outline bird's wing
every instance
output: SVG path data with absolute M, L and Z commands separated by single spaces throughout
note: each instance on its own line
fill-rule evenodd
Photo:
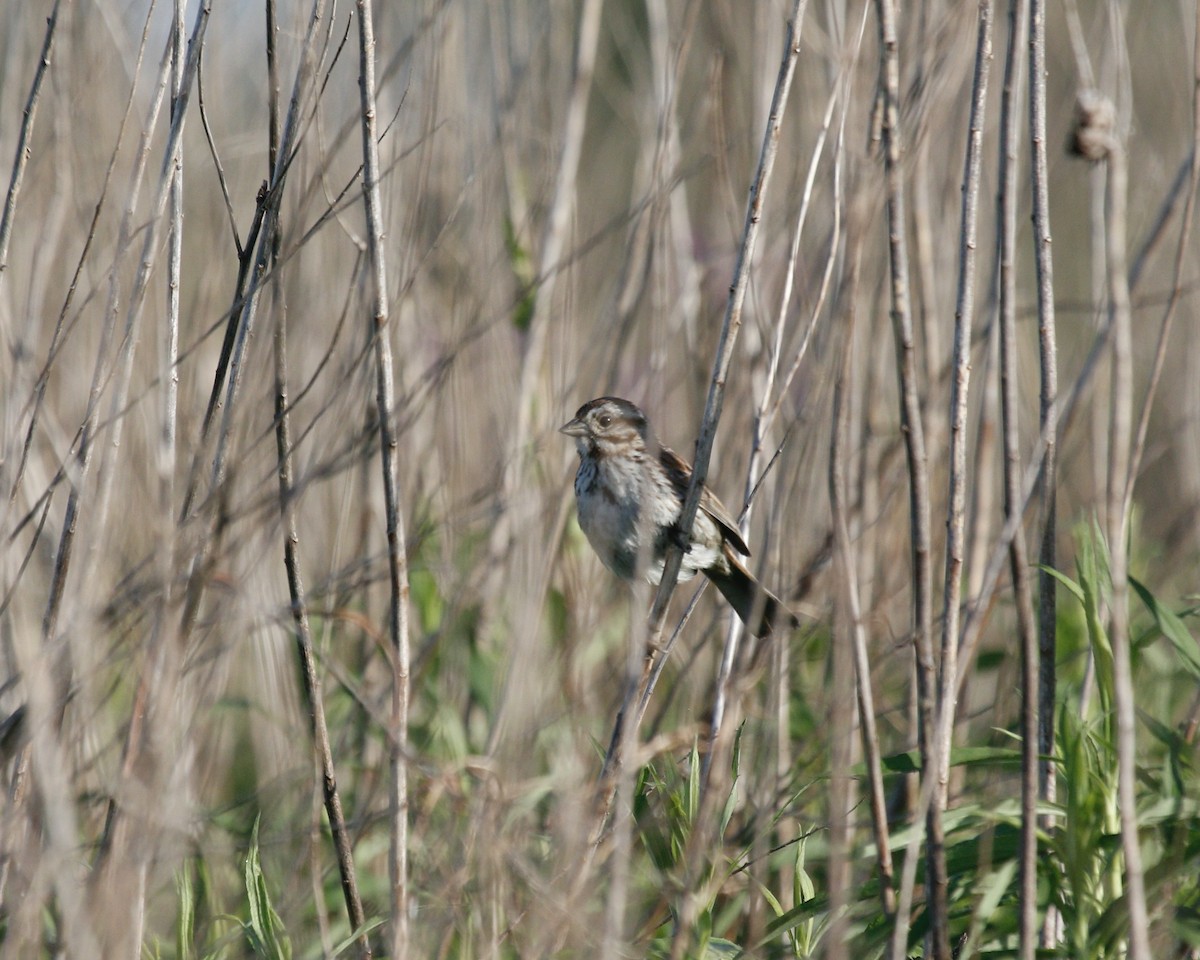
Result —
M 744 556 L 750 556 L 750 551 L 739 531 L 737 522 L 717 497 L 705 486 L 701 494 L 700 507 L 720 528 L 729 546 Z M 691 466 L 675 452 L 662 446 L 659 451 L 660 460 L 681 500 L 685 497 L 691 480 L 692 472 Z

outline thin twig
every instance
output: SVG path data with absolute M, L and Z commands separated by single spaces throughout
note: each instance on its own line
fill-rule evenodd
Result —
M 254 265 L 249 290 L 242 294 L 243 272 L 239 271 L 238 291 L 234 298 L 235 324 L 232 312 L 227 337 L 228 355 L 223 351 L 214 386 L 214 397 L 219 394 L 224 365 L 229 363 L 222 421 L 215 443 L 210 476 L 210 484 L 216 516 L 209 521 L 217 526 L 214 534 L 201 536 L 190 565 L 187 598 L 182 617 L 181 634 L 186 637 L 195 623 L 206 587 L 205 581 L 225 523 L 221 503 L 226 475 L 229 441 L 241 385 L 245 352 L 254 327 L 262 283 L 266 277 L 271 256 L 271 241 L 291 160 L 298 149 L 302 131 L 304 105 L 312 94 L 310 86 L 318 65 L 317 46 L 318 32 L 325 19 L 326 0 L 313 0 L 276 161 L 269 185 L 256 213 L 256 224 L 262 225 L 256 239 L 247 239 L 245 252 L 254 251 L 253 261 L 247 259 L 242 266 L 243 271 L 251 261 Z M 215 401 L 206 415 L 197 450 L 197 464 L 203 453 L 208 424 L 215 419 Z M 188 520 L 197 478 L 192 476 L 180 516 L 182 520 Z
M 110 375 L 109 358 L 115 330 L 119 296 L 119 272 L 114 266 L 109 279 L 109 291 L 99 345 L 73 469 L 70 474 L 71 486 L 51 580 L 51 585 L 43 619 L 43 636 L 48 640 L 54 639 L 75 542 L 82 489 L 90 473 L 98 425 L 100 398 Z M 134 235 L 133 218 L 150 150 L 150 141 L 167 84 L 170 64 L 169 56 L 164 56 L 154 94 L 151 99 L 131 175 L 126 206 L 119 230 L 116 257 L 121 257 L 127 249 Z
M 390 726 L 390 815 L 391 957 L 407 957 L 410 944 L 408 870 L 408 776 L 409 673 L 410 663 L 408 605 L 409 592 L 404 521 L 399 502 L 396 457 L 394 375 L 390 336 L 378 141 L 376 132 L 375 69 L 375 41 L 371 0 L 357 0 L 360 48 L 360 90 L 363 154 L 363 189 L 367 226 L 368 262 L 372 303 L 370 334 L 376 360 L 376 401 L 387 530 L 389 597 L 389 633 L 393 658 Z
M 854 323 L 856 315 L 854 300 L 862 245 L 858 242 L 851 254 L 851 265 L 844 283 L 846 294 L 842 299 L 846 315 L 842 363 L 834 384 L 829 476 L 830 496 L 836 558 L 841 574 L 845 605 L 853 647 L 860 732 L 868 780 L 872 825 L 875 841 L 881 905 L 886 919 L 894 919 L 897 907 L 888 823 L 868 650 L 855 563 L 852 555 L 848 516 L 845 465 L 849 406 L 843 402 L 845 387 L 852 367 Z
M 1001 127 L 999 167 L 1000 191 L 997 214 L 999 263 L 999 366 L 1005 519 L 1014 531 L 1009 544 L 1009 566 L 1015 599 L 1022 674 L 1020 723 L 1022 752 L 1020 843 L 1019 948 L 1022 960 L 1033 960 L 1038 942 L 1037 911 L 1037 878 L 1038 874 L 1036 809 L 1038 790 L 1038 650 L 1028 575 L 1028 556 L 1021 516 L 1024 504 L 1021 495 L 1021 464 L 1018 407 L 1020 384 L 1017 353 L 1016 320 L 1017 277 L 1016 270 L 1019 134 L 1020 53 L 1026 36 L 1026 20 L 1023 0 L 1011 0 Z
M 183 30 L 175 28 L 168 43 L 168 59 L 171 94 L 171 122 L 150 224 L 145 236 L 127 311 L 124 335 L 110 407 L 110 434 L 112 441 L 100 462 L 95 511 L 97 528 L 103 529 L 116 466 L 109 459 L 120 443 L 124 419 L 118 415 L 128 395 L 137 329 L 168 202 L 180 202 L 178 219 L 171 218 L 172 233 L 182 233 L 182 195 L 177 196 L 177 174 L 181 174 L 181 141 L 188 102 L 211 9 L 211 0 L 199 4 L 185 62 L 182 57 Z M 176 686 L 173 673 L 179 660 L 168 655 L 170 628 L 166 625 L 170 594 L 169 586 L 161 596 L 156 625 L 149 640 L 149 663 L 140 678 L 122 751 L 121 784 L 129 784 L 145 777 L 143 763 L 151 733 L 162 736 L 164 731 L 148 729 L 155 720 L 159 704 L 171 703 Z M 144 872 L 147 819 L 140 810 L 123 808 L 117 798 L 128 791 L 118 789 L 110 799 L 93 881 L 98 912 L 115 908 L 116 872 L 132 868 Z M 169 554 L 173 552 L 174 537 L 170 499 L 173 488 L 174 427 L 166 419 L 173 416 L 171 390 L 167 387 L 163 426 L 171 432 L 169 441 L 164 433 L 162 470 L 169 469 L 165 459 L 171 455 L 170 480 L 162 479 L 164 534 L 158 550 L 170 569 Z M 123 900 L 120 907 L 127 911 L 124 931 L 117 924 L 112 927 L 126 948 L 140 943 L 144 909 L 141 896 Z M 177 350 L 178 331 L 168 331 L 167 351 Z M 152 768 L 150 784 L 164 773 L 161 769 Z M 132 888 L 144 893 L 144 875 Z M 174 379 L 174 368 L 167 368 L 168 380 Z M 173 235 L 170 246 L 174 252 L 176 239 Z
M 753 181 L 726 311 L 721 329 L 693 465 L 693 473 L 677 524 L 683 543 L 689 537 L 706 479 L 734 348 L 741 323 L 742 313 L 760 221 L 778 148 L 781 126 L 799 53 L 799 31 L 807 4 L 806 0 L 795 0 L 787 26 L 786 39 L 765 129 L 756 174 Z M 660 635 L 667 606 L 677 581 L 684 552 L 677 541 L 668 547 L 664 570 L 650 615 L 648 630 L 652 646 Z M 671 946 L 671 957 L 677 960 L 689 950 L 701 891 L 688 886 Z M 706 790 L 697 827 L 689 841 L 689 861 L 695 861 L 707 832 L 703 808 L 711 804 L 715 790 Z
M 222 195 L 232 237 L 239 261 L 244 258 L 244 248 L 238 231 L 225 173 L 210 126 L 204 98 L 203 54 L 197 72 L 197 102 L 202 126 Z
M 351 840 L 342 807 L 323 704 L 322 684 L 318 673 L 308 615 L 308 603 L 299 563 L 300 536 L 295 507 L 297 493 L 294 480 L 293 449 L 290 434 L 290 407 L 287 381 L 286 310 L 281 300 L 275 315 L 276 428 L 280 508 L 283 526 L 284 560 L 290 595 L 294 629 L 310 729 L 320 768 L 324 804 L 329 821 L 351 930 L 361 931 L 366 921 L 358 888 Z M 365 932 L 358 936 L 359 955 L 364 958 L 372 957 L 369 939 Z
M 707 476 L 716 429 L 722 407 L 724 389 L 738 332 L 761 215 L 778 147 L 779 133 L 799 51 L 797 32 L 807 0 L 794 0 L 782 61 L 773 96 L 756 174 L 751 186 L 749 202 L 727 307 L 720 335 L 694 459 L 692 477 L 677 525 L 683 533 L 682 540 L 689 536 Z M 653 638 L 660 633 L 666 609 L 678 578 L 683 554 L 678 542 L 668 547 L 663 574 L 650 616 L 649 631 Z
M 1136 749 L 1136 720 L 1128 614 L 1128 517 L 1125 511 L 1132 437 L 1132 330 L 1125 243 L 1127 175 L 1125 146 L 1114 130 L 1106 136 L 1106 156 L 1108 172 L 1107 231 L 1109 294 L 1113 333 L 1110 466 L 1108 500 L 1108 533 L 1111 577 L 1110 624 L 1117 734 L 1119 814 L 1125 863 L 1126 897 L 1129 911 L 1131 960 L 1151 960 L 1148 920 L 1136 805 L 1137 756 Z
M 1046 133 L 1046 64 L 1044 0 L 1032 0 L 1029 16 L 1029 123 L 1034 245 L 1037 288 L 1040 375 L 1039 426 L 1045 441 L 1041 479 L 1041 534 L 1038 577 L 1037 708 L 1035 714 L 1027 707 L 1033 689 L 1024 689 L 1023 738 L 1037 733 L 1037 760 L 1028 744 L 1023 745 L 1023 781 L 1032 773 L 1026 766 L 1037 763 L 1039 798 L 1051 803 L 1056 798 L 1055 769 L 1052 761 L 1057 684 L 1057 585 L 1050 571 L 1056 566 L 1057 508 L 1057 424 L 1058 375 Z M 1059 938 L 1060 923 L 1054 906 L 1048 907 L 1039 938 L 1040 947 L 1052 950 Z M 1030 942 L 1024 928 L 1035 908 L 1029 901 L 1036 901 L 1036 877 L 1023 877 L 1022 904 L 1022 945 Z M 1022 835 L 1022 856 L 1036 857 L 1036 838 Z M 1022 657 L 1026 684 L 1032 680 L 1032 648 Z M 1023 798 L 1023 816 L 1032 813 L 1032 800 Z M 1049 830 L 1053 825 L 1049 817 L 1042 819 L 1042 827 Z M 1023 818 L 1022 831 L 1034 830 Z M 1085 54 L 1082 61 L 1090 73 Z
M 275 417 L 280 511 L 283 530 L 284 556 L 298 656 L 313 743 L 320 766 L 323 799 L 335 851 L 351 931 L 363 931 L 366 918 L 358 888 L 351 840 L 342 807 L 323 704 L 322 685 L 316 662 L 308 612 L 308 602 L 299 562 L 300 536 L 296 513 L 294 449 L 291 438 L 291 405 L 288 386 L 287 313 L 282 283 L 273 285 L 277 301 L 275 316 Z M 279 154 L 278 72 L 276 45 L 277 29 L 274 0 L 266 2 L 269 117 L 268 158 L 272 168 Z M 368 934 L 360 932 L 357 940 L 359 957 L 370 960 L 372 953 Z M 271 245 L 272 261 L 279 255 L 280 231 L 277 220 Z
M 17 140 L 9 186 L 0 218 L 0 285 L 2 285 L 7 269 L 9 248 L 15 217 L 16 205 L 31 151 L 29 140 L 32 133 L 43 82 L 51 62 L 51 55 L 58 22 L 61 0 L 55 0 L 47 25 L 40 56 L 23 111 L 23 118 Z
M 960 259 L 955 314 L 952 386 L 949 421 L 950 472 L 947 511 L 946 571 L 944 585 L 943 627 L 937 711 L 955 713 L 956 707 L 955 688 L 962 575 L 965 550 L 967 490 L 967 423 L 971 362 L 971 342 L 975 308 L 976 251 L 978 240 L 978 203 L 982 164 L 982 142 L 992 56 L 992 30 L 993 10 L 991 0 L 980 0 L 973 86 L 964 169 L 964 183 L 960 233 Z M 950 731 L 951 738 L 935 742 L 937 793 L 935 800 L 944 810 L 948 801 L 949 769 L 953 724 L 942 724 L 940 729 Z
M 883 100 L 882 129 L 888 216 L 892 322 L 894 335 L 901 418 L 909 475 L 909 491 L 914 645 L 918 706 L 918 737 L 923 758 L 924 779 L 936 778 L 937 766 L 930 762 L 934 721 L 933 689 L 935 681 L 932 635 L 932 578 L 929 479 L 918 389 L 907 248 L 904 177 L 901 167 L 903 144 L 900 128 L 900 74 L 895 0 L 876 0 L 880 41 L 880 95 Z M 949 949 L 946 916 L 947 880 L 940 804 L 929 804 L 926 831 L 926 887 L 933 951 L 936 960 L 949 960 Z M 916 862 L 911 850 L 903 876 L 891 951 L 894 958 L 902 957 L 906 946 Z
M 1163 370 L 1176 311 L 1182 297 L 1184 269 L 1191 262 L 1188 254 L 1197 194 L 1200 183 L 1200 143 L 1200 3 L 1195 8 L 1193 60 L 1193 143 L 1187 163 L 1187 192 L 1174 265 L 1172 286 L 1159 335 L 1151 373 L 1142 406 L 1130 461 L 1123 511 L 1128 515 L 1149 429 L 1150 416 Z

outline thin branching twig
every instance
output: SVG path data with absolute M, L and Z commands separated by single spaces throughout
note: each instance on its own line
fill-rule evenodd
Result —
M 787 26 L 785 44 L 768 114 L 756 173 L 751 185 L 742 236 L 716 352 L 688 490 L 677 523 L 684 543 L 689 536 L 706 480 L 734 348 L 739 330 L 762 213 L 778 149 L 780 132 L 799 53 L 799 34 L 807 0 L 794 0 Z M 683 551 L 677 541 L 668 547 L 662 576 L 650 615 L 648 631 L 653 646 L 661 632 L 663 620 L 682 565 Z M 684 894 L 682 912 L 671 943 L 671 957 L 675 960 L 685 955 L 691 942 L 701 891 L 689 887 Z M 697 827 L 689 841 L 689 860 L 694 862 L 709 832 L 704 808 L 711 806 L 716 790 L 706 790 Z
M 716 430 L 748 285 L 750 269 L 764 203 L 778 147 L 779 133 L 799 51 L 797 33 L 807 0 L 795 0 L 789 20 L 783 59 L 775 87 L 755 177 L 751 185 L 749 202 L 725 315 L 720 334 L 705 409 L 697 442 L 691 480 L 678 523 L 679 530 L 687 532 L 681 539 L 689 535 L 707 475 Z M 676 542 L 668 548 L 663 575 L 650 616 L 649 631 L 652 637 L 658 636 L 682 563 L 682 550 Z
M 181 634 L 186 638 L 197 620 L 212 562 L 225 525 L 221 500 L 228 464 L 230 438 L 238 405 L 246 350 L 255 326 L 261 289 L 271 258 L 271 246 L 288 170 L 302 135 L 304 106 L 313 94 L 312 86 L 318 63 L 318 41 L 325 18 L 326 0 L 313 0 L 297 66 L 288 110 L 270 180 L 256 212 L 257 236 L 245 244 L 246 259 L 240 264 L 238 283 L 231 311 L 226 340 L 214 382 L 213 397 L 203 422 L 196 450 L 197 465 L 203 453 L 210 423 L 215 422 L 216 406 L 227 364 L 228 380 L 224 387 L 224 404 L 211 463 L 210 478 L 212 517 L 208 518 L 212 531 L 201 536 L 189 566 L 187 596 L 181 620 Z M 180 519 L 189 520 L 198 477 L 191 477 Z M 242 284 L 248 282 L 250 287 L 244 293 Z
M 185 59 L 182 27 L 183 5 L 177 5 L 168 50 L 171 103 L 170 130 L 162 163 L 151 223 L 146 231 L 128 307 L 121 353 L 110 403 L 109 427 L 111 442 L 101 460 L 93 506 L 96 528 L 103 529 L 116 471 L 115 452 L 119 447 L 125 418 L 120 415 L 128 395 L 143 301 L 148 289 L 159 234 L 170 204 L 167 319 L 162 367 L 169 386 L 163 391 L 162 429 L 159 446 L 161 528 L 158 554 L 165 582 L 170 580 L 175 538 L 172 507 L 174 477 L 176 384 L 174 367 L 178 346 L 178 286 L 182 268 L 182 139 L 185 117 L 211 10 L 210 1 L 199 4 Z M 121 895 L 122 922 L 107 921 L 107 931 L 118 940 L 106 946 L 115 952 L 134 948 L 141 943 L 145 909 L 144 897 L 153 829 L 145 810 L 119 802 L 130 790 L 122 788 L 110 799 L 93 885 L 98 923 L 104 923 L 107 912 L 116 907 L 117 876 L 130 869 L 137 871 L 132 896 L 126 891 Z M 160 707 L 173 703 L 179 664 L 169 618 L 172 600 L 172 588 L 164 585 L 148 642 L 148 663 L 139 680 L 122 753 L 121 784 L 125 788 L 146 777 L 149 795 L 155 795 L 159 784 L 170 775 L 168 764 L 148 766 L 144 759 L 152 753 L 151 742 L 170 743 L 169 724 Z
M 282 284 L 274 283 L 277 305 L 274 313 L 275 419 L 280 511 L 283 528 L 284 563 L 287 576 L 304 699 L 307 707 L 310 732 L 319 764 L 323 798 L 339 870 L 344 901 L 351 930 L 362 931 L 366 920 L 358 885 L 351 840 L 339 791 L 326 719 L 321 679 L 318 671 L 309 619 L 309 605 L 299 559 L 300 531 L 296 509 L 297 491 L 295 481 L 294 450 L 291 435 L 291 406 L 288 383 L 287 313 Z M 269 91 L 269 161 L 273 167 L 279 147 L 278 75 L 276 5 L 274 0 L 266 2 Z M 367 933 L 360 931 L 357 939 L 359 957 L 368 960 L 373 956 Z M 272 263 L 279 257 L 280 231 L 277 220 L 271 246 Z

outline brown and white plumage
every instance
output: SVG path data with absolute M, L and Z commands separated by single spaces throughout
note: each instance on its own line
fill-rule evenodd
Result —
M 616 397 L 602 397 L 585 403 L 560 431 L 574 438 L 581 462 L 574 482 L 580 525 L 603 564 L 624 580 L 641 573 L 654 586 L 661 582 L 667 546 L 679 536 L 678 521 L 691 477 L 691 465 L 652 436 L 644 413 L 633 403 Z M 755 635 L 767 636 L 780 624 L 796 626 L 795 616 L 750 574 L 739 558 L 750 553 L 733 517 L 709 489 L 704 487 L 679 578 L 686 581 L 701 572 L 708 576 Z

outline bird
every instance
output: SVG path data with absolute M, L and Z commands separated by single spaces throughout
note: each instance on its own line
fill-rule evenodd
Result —
M 580 463 L 574 481 L 579 524 L 603 565 L 623 580 L 632 580 L 639 574 L 656 587 L 662 578 L 668 546 L 675 542 L 685 547 L 679 579 L 688 581 L 700 571 L 710 579 L 755 637 L 768 638 L 781 626 L 796 627 L 800 623 L 780 599 L 768 590 L 748 571 L 740 558 L 751 554 L 734 518 L 707 486 L 703 490 L 688 542 L 684 545 L 678 523 L 693 471 L 688 462 L 656 439 L 642 410 L 631 401 L 606 395 L 586 402 L 559 431 L 575 440 Z

